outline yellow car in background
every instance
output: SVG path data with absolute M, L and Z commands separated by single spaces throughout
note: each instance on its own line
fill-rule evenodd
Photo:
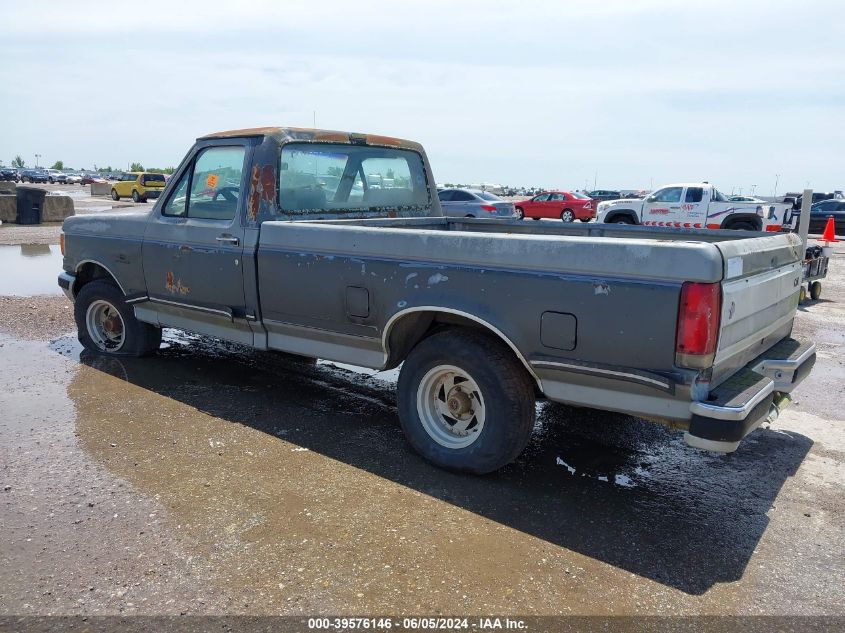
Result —
M 132 197 L 134 202 L 147 202 L 148 199 L 154 199 L 159 198 L 165 187 L 166 183 L 165 176 L 161 174 L 144 172 L 122 173 L 120 177 L 113 185 L 111 191 L 111 198 L 116 201 L 123 197 Z

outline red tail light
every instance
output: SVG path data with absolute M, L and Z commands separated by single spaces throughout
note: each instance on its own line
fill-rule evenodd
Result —
M 492 213 L 496 212 L 497 208 L 495 206 L 491 205 L 480 205 L 480 208 L 485 211 Z
M 676 365 L 691 368 L 706 368 L 712 365 L 717 347 L 721 312 L 721 289 L 719 283 L 708 283 L 686 282 L 682 285 L 679 307 L 676 340 Z

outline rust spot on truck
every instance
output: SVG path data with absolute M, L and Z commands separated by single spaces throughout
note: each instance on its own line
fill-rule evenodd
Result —
M 255 222 L 261 209 L 262 202 L 265 202 L 269 207 L 268 212 L 273 214 L 276 197 L 276 171 L 273 165 L 257 165 L 252 168 L 250 183 L 250 191 L 248 199 L 247 213 L 250 221 Z
M 403 145 L 403 143 L 400 139 L 393 137 L 377 135 L 366 135 L 366 143 L 373 145 L 384 145 L 398 147 Z
M 181 279 L 176 279 L 174 282 L 174 275 L 172 271 L 166 271 L 166 279 L 165 288 L 172 294 L 186 295 L 190 293 L 190 288 L 182 284 Z

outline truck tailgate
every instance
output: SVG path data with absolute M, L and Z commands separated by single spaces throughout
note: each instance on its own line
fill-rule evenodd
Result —
M 724 259 L 724 279 L 722 286 L 721 327 L 711 383 L 715 385 L 789 334 L 797 307 L 801 275 L 801 241 L 795 234 L 780 234 L 775 236 L 716 243 Z

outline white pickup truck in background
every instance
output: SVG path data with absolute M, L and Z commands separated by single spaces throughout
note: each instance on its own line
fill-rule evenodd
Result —
M 741 202 L 731 201 L 712 185 L 706 182 L 667 185 L 655 191 L 644 199 L 626 199 L 601 202 L 597 208 L 597 222 L 635 224 L 660 227 L 726 229 L 777 232 L 781 231 L 782 226 L 789 223 L 791 214 L 791 205 L 782 203 Z

